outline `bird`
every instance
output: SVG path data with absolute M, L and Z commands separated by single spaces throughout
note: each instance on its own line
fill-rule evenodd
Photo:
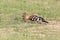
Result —
M 40 22 L 48 23 L 44 18 L 39 16 L 35 14 L 32 14 L 28 15 L 27 13 L 23 13 L 23 17 L 22 15 L 24 21 L 26 22 L 28 20 L 32 21 L 35 22 L 33 21 Z

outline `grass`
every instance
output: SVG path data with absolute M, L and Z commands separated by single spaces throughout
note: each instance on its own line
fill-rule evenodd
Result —
M 52 28 L 55 27 L 55 25 L 54 27 L 52 23 L 52 27 L 51 25 L 52 29 L 48 26 L 44 24 L 33 23 L 29 22 L 25 22 L 21 19 L 23 18 L 21 17 L 24 12 L 28 13 L 29 14 L 37 14 L 42 17 L 43 17 L 47 20 L 49 21 L 54 20 L 58 21 L 59 19 L 60 21 L 60 10 L 59 12 L 60 8 L 60 0 L 0 0 L 0 40 L 60 40 L 60 30 L 59 32 L 60 29 L 56 29 Z

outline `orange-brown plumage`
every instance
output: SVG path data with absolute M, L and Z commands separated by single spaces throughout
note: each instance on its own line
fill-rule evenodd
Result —
M 22 15 L 22 17 L 24 21 L 30 20 L 28 19 L 32 16 L 36 16 L 36 14 L 31 14 L 29 15 L 25 13 Z

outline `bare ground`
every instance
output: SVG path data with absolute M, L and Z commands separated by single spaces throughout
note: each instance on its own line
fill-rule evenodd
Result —
M 38 30 L 33 27 L 33 28 L 30 28 L 30 29 L 25 29 L 24 31 L 26 31 L 30 33 L 31 32 L 33 35 L 40 35 L 40 38 L 42 38 L 47 36 L 47 37 L 52 35 L 59 35 L 60 34 L 60 21 L 49 21 L 49 24 L 43 26 L 47 27 L 47 28 L 52 30 L 52 32 L 49 31 L 49 30 L 41 30 L 39 29 Z M 14 28 L 2 28 L 2 29 L 0 29 L 0 33 L 1 34 L 0 37 L 2 37 L 2 38 L 6 38 L 6 40 L 9 34 L 14 34 L 14 33 L 17 33 L 16 31 L 13 30 L 16 30 Z M 43 33 L 46 32 L 46 34 Z M 19 33 L 19 32 L 18 33 Z
M 47 24 L 48 27 L 53 29 L 60 30 L 60 21 L 49 21 L 49 24 Z

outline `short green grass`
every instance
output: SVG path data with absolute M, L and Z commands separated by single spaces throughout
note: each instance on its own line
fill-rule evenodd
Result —
M 60 20 L 60 0 L 0 0 L 0 40 L 60 40 L 60 33 L 59 35 L 60 31 L 54 30 L 56 29 L 51 29 L 47 26 L 44 24 L 33 23 L 29 22 L 25 22 L 22 20 L 22 16 L 25 11 L 27 14 L 37 14 L 42 17 L 49 21 L 52 20 Z

